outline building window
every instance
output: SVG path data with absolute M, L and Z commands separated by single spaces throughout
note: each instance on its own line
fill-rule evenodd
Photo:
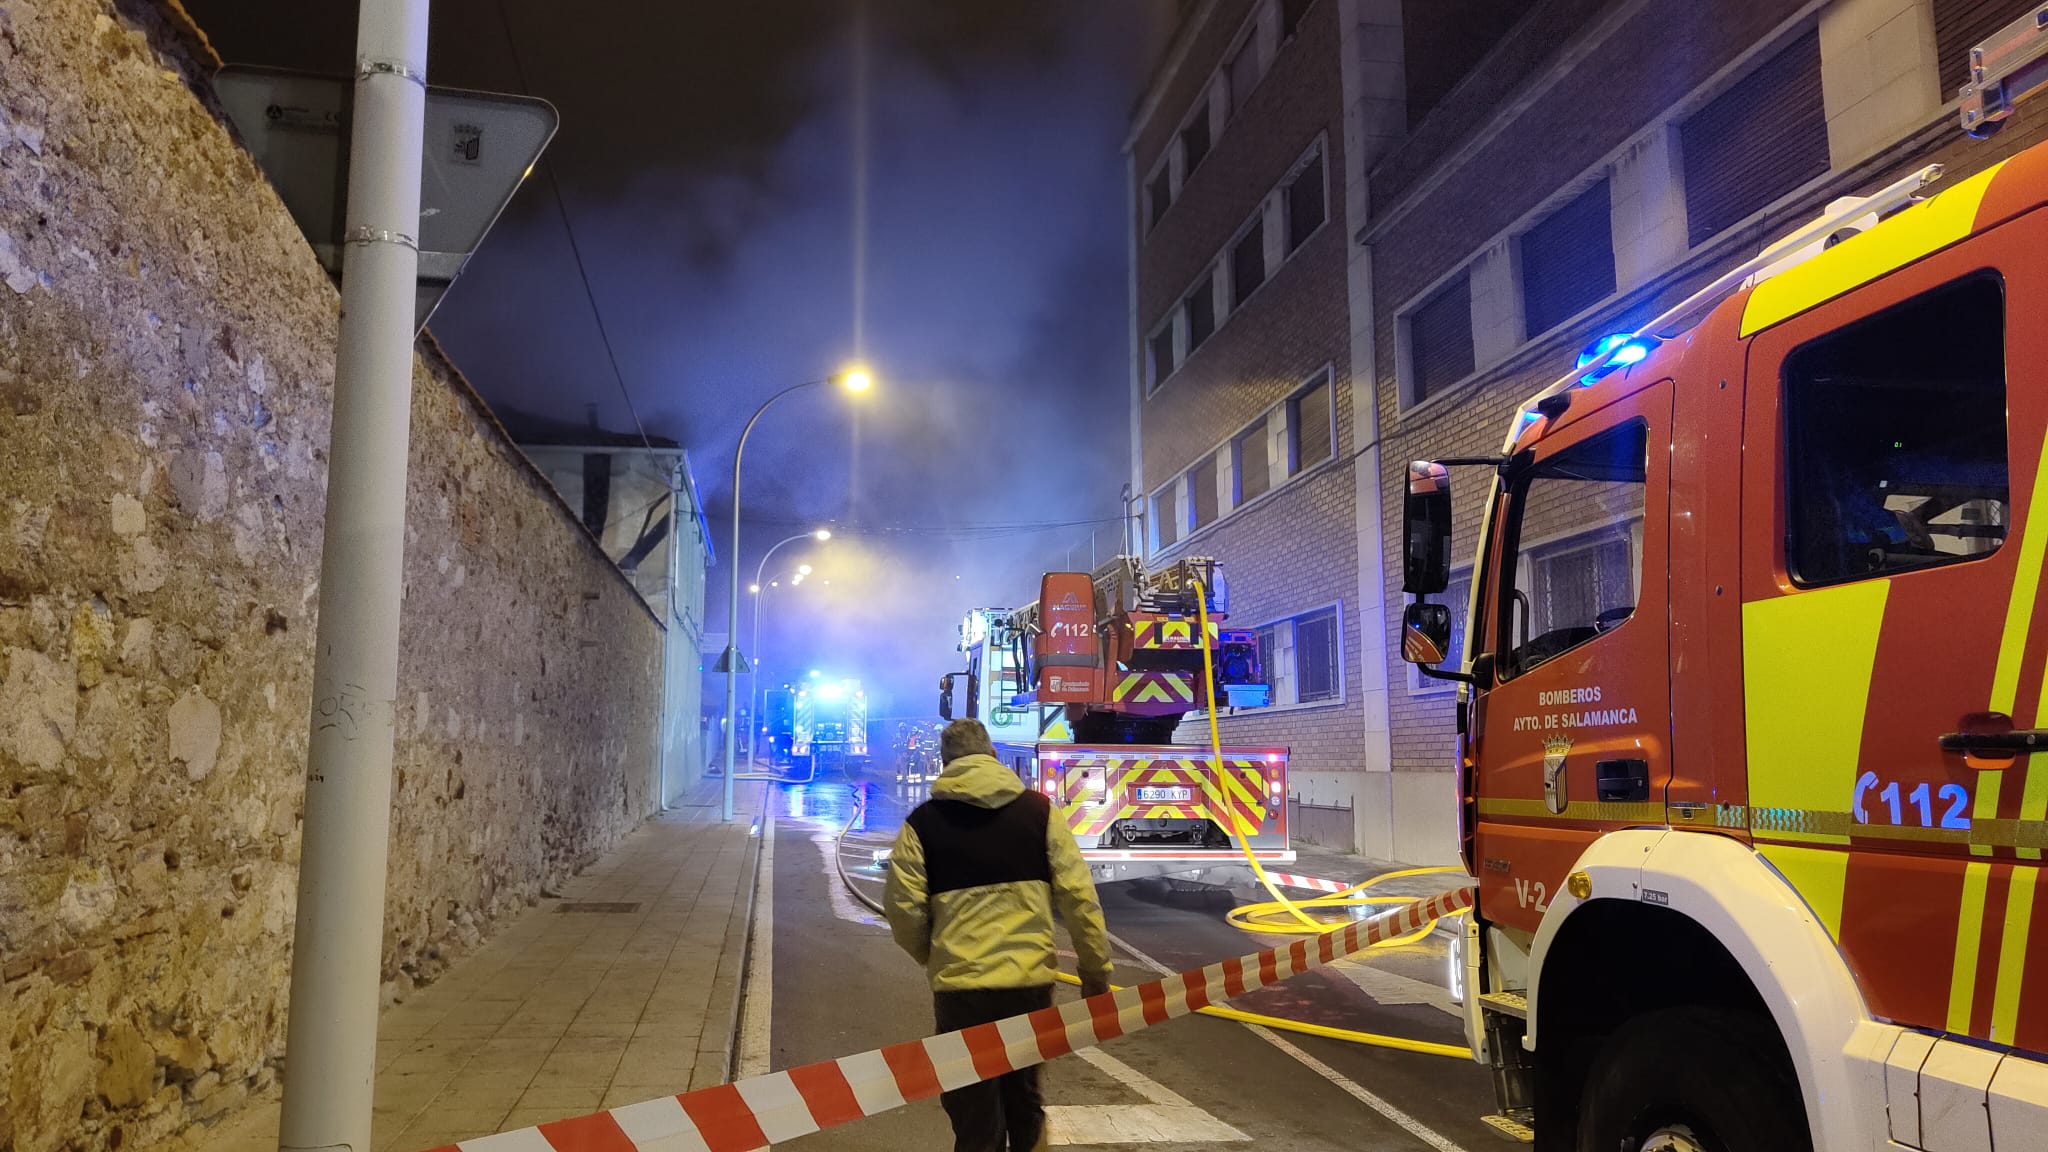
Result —
M 1933 11 L 1940 90 L 1942 99 L 1953 99 L 1968 80 L 1968 52 L 2008 24 L 2039 7 L 2037 0 L 1934 0 Z
M 1539 336 L 1613 293 L 1616 286 L 1609 184 L 1605 177 L 1521 237 L 1520 250 L 1527 338 Z
M 1169 163 L 1162 162 L 1147 186 L 1146 197 L 1149 226 L 1155 226 L 1171 204 L 1172 194 Z
M 1227 68 L 1231 112 L 1233 116 L 1242 108 L 1261 79 L 1256 24 L 1255 18 L 1252 30 L 1229 62 Z
M 1323 171 L 1323 156 L 1319 146 L 1313 156 L 1290 180 L 1285 193 L 1288 218 L 1288 252 L 1294 252 L 1326 219 Z
M 1281 18 L 1281 37 L 1283 41 L 1293 36 L 1306 12 L 1314 0 L 1280 0 Z
M 1263 213 L 1257 213 L 1248 229 L 1231 248 L 1230 263 L 1233 309 L 1239 306 L 1263 283 L 1266 276 Z
M 1270 478 L 1267 425 L 1264 418 L 1234 439 L 1236 505 L 1242 505 L 1265 493 L 1270 487 Z
M 1505 677 L 1517 677 L 1624 624 L 1633 614 L 1639 596 L 1648 435 L 1646 424 L 1638 418 L 1537 461 L 1517 478 L 1510 496 L 1510 519 L 1505 554 L 1514 577 L 1503 607 Z
M 1201 528 L 1216 521 L 1218 515 L 1218 504 L 1217 459 L 1213 454 L 1200 460 L 1188 473 L 1191 494 L 1192 528 Z
M 1306 389 L 1288 402 L 1288 425 L 1290 432 L 1292 465 L 1288 475 L 1295 475 L 1331 458 L 1333 451 L 1333 418 L 1330 376 L 1326 371 L 1317 383 Z
M 1696 247 L 1830 169 L 1830 159 L 1823 102 L 1818 28 L 1805 33 L 1685 121 L 1680 128 L 1689 244 Z
M 1149 365 L 1149 377 L 1148 392 L 1155 390 L 1176 368 L 1173 323 L 1170 315 L 1150 337 L 1147 344 Z
M 1208 106 L 1208 94 L 1206 88 L 1198 100 L 1198 113 L 1181 128 L 1179 138 L 1183 154 L 1183 182 L 1196 168 L 1209 151 L 1211 142 Z
M 1410 375 L 1409 404 L 1421 403 L 1471 374 L 1475 368 L 1471 315 L 1469 272 L 1461 272 L 1407 317 Z
M 1340 702 L 1343 696 L 1340 618 L 1338 608 L 1333 605 L 1261 626 L 1255 630 L 1262 664 L 1273 687 L 1273 703 L 1278 706 Z
M 1181 532 L 1177 495 L 1180 482 L 1176 479 L 1157 492 L 1152 499 L 1152 518 L 1156 549 L 1163 549 L 1172 545 L 1180 538 Z
M 1971 560 L 1997 551 L 2007 535 L 2010 519 L 2002 285 L 1995 276 L 1983 275 L 1942 287 L 1803 346 L 1786 358 L 1783 372 L 1786 433 L 1788 567 L 1797 583 L 1810 586 L 1859 580 Z
M 1187 351 L 1189 356 L 1216 331 L 1216 315 L 1214 299 L 1214 278 L 1212 274 L 1203 277 L 1184 301 L 1188 328 L 1188 340 Z
M 1463 670 L 1467 616 L 1471 589 L 1471 573 L 1469 569 L 1452 575 L 1445 592 L 1435 599 L 1451 609 L 1452 626 L 1446 661 L 1437 667 L 1444 670 Z M 1456 682 L 1437 679 L 1424 675 L 1416 666 L 1410 666 L 1410 694 L 1425 694 L 1455 691 Z

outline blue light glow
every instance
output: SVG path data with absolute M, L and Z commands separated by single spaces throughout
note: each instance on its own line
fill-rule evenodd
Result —
M 1630 337 L 1618 334 L 1605 337 L 1591 345 L 1580 355 L 1577 366 L 1584 367 L 1595 362 L 1602 356 L 1608 357 L 1604 363 L 1579 379 L 1579 386 L 1591 386 L 1617 367 L 1626 367 L 1644 361 L 1655 348 L 1658 342 L 1654 336 Z
M 1587 346 L 1579 355 L 1575 366 L 1582 368 L 1598 360 L 1616 347 L 1629 339 L 1629 333 L 1614 333 L 1602 337 Z

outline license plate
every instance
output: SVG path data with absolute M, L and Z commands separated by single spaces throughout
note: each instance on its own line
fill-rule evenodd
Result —
M 1186 802 L 1192 799 L 1192 789 L 1187 787 L 1146 786 L 1138 788 L 1138 798 L 1140 802 Z

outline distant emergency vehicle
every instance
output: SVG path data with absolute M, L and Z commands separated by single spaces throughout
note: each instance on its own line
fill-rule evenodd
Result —
M 810 769 L 822 764 L 836 763 L 854 768 L 868 759 L 868 701 L 859 680 L 808 680 L 795 690 L 791 734 L 791 761 L 796 767 Z
M 2039 892 L 2048 819 L 2048 582 L 2048 150 L 2038 146 L 1915 201 L 1932 168 L 1828 215 L 1636 332 L 1593 344 L 1577 369 L 1520 410 L 1498 455 L 1411 464 L 1405 512 L 1406 658 L 1458 681 L 1463 854 L 1480 887 L 1458 961 L 1471 1045 L 1495 1071 L 1502 1129 L 1559 1149 L 1921 1149 L 1930 1152 L 2048 1148 L 2048 895 Z M 1975 54 L 1964 122 L 1980 133 L 2009 111 L 2016 78 L 2041 75 L 2048 47 L 2032 14 Z M 1448 465 L 1485 468 L 1462 648 L 1450 668 L 1451 606 L 1427 601 L 1447 588 L 1453 509 Z
M 975 610 L 962 623 L 959 643 L 968 667 L 942 681 L 941 714 L 978 717 L 988 728 L 1000 754 L 1030 786 L 1049 796 L 1091 862 L 1222 863 L 1241 858 L 1230 831 L 1241 830 L 1262 860 L 1289 861 L 1286 803 L 1288 749 L 1225 746 L 1220 777 L 1207 743 L 1174 743 L 1174 731 L 1182 719 L 1219 697 L 1225 706 L 1262 704 L 1270 700 L 1252 633 L 1221 629 L 1229 605 L 1219 566 L 1207 558 L 1191 558 L 1149 575 L 1135 558 L 1119 557 L 1097 575 L 1051 572 L 1042 578 L 1040 599 L 1017 610 Z M 1206 595 L 1215 682 L 1205 682 L 1196 597 Z

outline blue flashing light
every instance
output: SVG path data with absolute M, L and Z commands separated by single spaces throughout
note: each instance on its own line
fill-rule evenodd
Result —
M 1658 343 L 1655 337 L 1645 336 L 1632 338 L 1623 333 L 1601 338 L 1580 354 L 1576 366 L 1583 367 L 1607 356 L 1607 360 L 1597 368 L 1581 377 L 1579 386 L 1591 386 L 1616 368 L 1634 365 L 1647 359 Z
M 1598 360 L 1629 339 L 1629 333 L 1614 333 L 1602 337 L 1590 344 L 1579 354 L 1575 366 L 1582 368 Z

